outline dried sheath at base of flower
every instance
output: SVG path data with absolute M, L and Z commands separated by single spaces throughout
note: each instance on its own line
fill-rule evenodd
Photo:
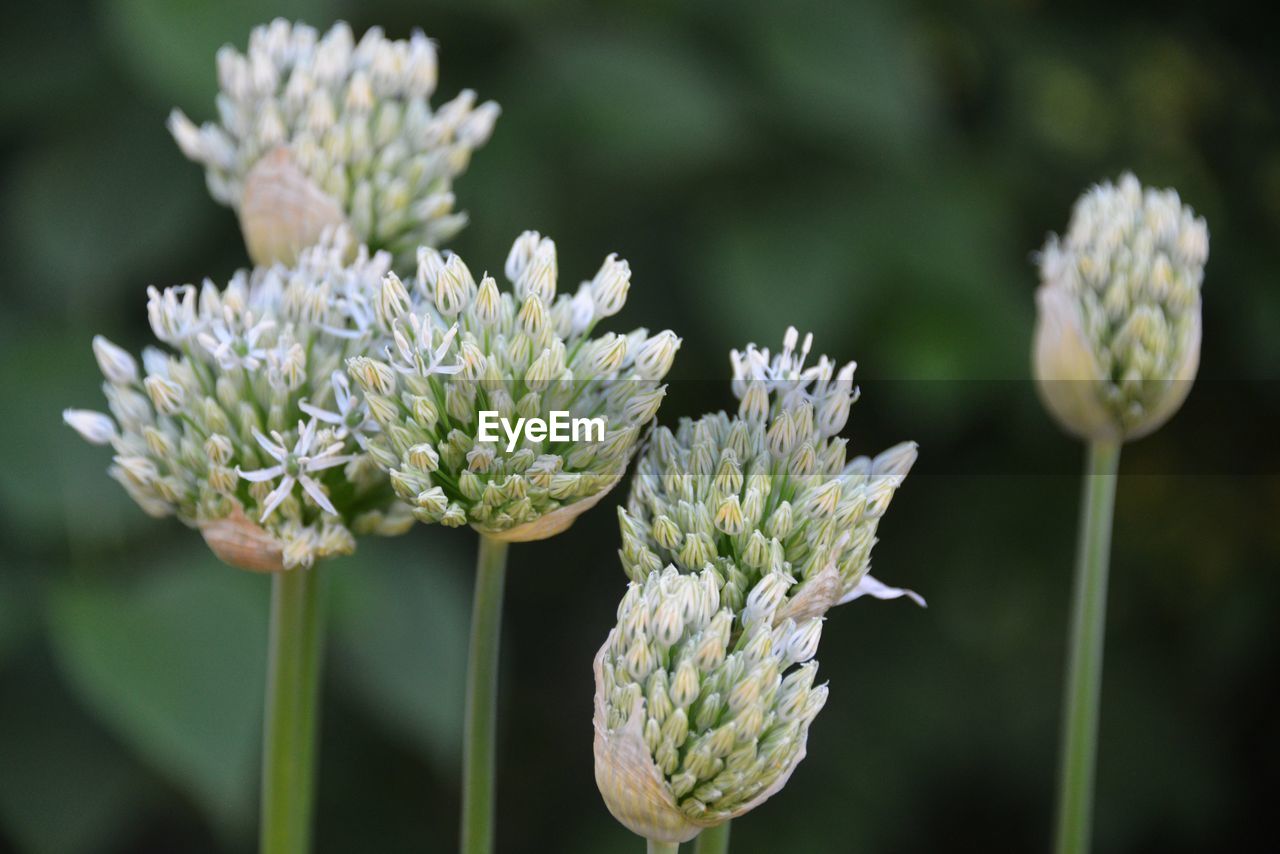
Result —
M 259 525 L 246 517 L 238 505 L 228 516 L 200 523 L 199 529 L 211 551 L 224 562 L 234 567 L 257 572 L 275 572 L 285 570 L 282 545 Z
M 335 200 L 324 192 L 294 164 L 292 155 L 287 147 L 279 147 L 263 156 L 246 176 L 239 211 L 239 217 L 248 253 L 255 264 L 263 265 L 294 260 L 302 250 L 319 242 L 326 230 L 346 223 L 343 211 Z
M 552 511 L 529 522 L 504 530 L 491 531 L 477 524 L 472 524 L 473 529 L 487 537 L 504 542 L 532 542 L 550 538 L 564 532 L 576 521 L 578 517 L 598 504 L 617 485 L 617 480 L 594 494 L 571 504 Z

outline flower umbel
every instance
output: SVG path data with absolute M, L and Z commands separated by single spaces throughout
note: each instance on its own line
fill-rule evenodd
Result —
M 220 558 L 258 571 L 309 565 L 316 559 L 354 550 L 354 532 L 398 533 L 412 524 L 363 448 L 376 427 L 361 396 L 352 393 L 339 367 L 351 356 L 386 340 L 359 307 L 371 304 L 390 265 L 390 256 L 354 246 L 344 234 L 333 234 L 302 254 L 297 264 L 238 272 L 224 289 L 210 283 L 149 290 L 148 311 L 154 333 L 171 349 L 147 348 L 141 367 L 125 352 L 99 337 L 93 346 L 106 380 L 104 387 L 111 415 L 68 409 L 63 418 L 91 443 L 111 445 L 116 454 L 110 472 L 146 512 L 156 516 L 174 515 L 200 529 Z
M 595 659 L 595 769 L 598 786 L 613 816 L 634 832 L 653 841 L 676 843 L 690 840 L 701 830 L 747 812 L 782 788 L 805 754 L 809 726 L 825 703 L 828 688 L 814 685 L 818 662 L 812 660 L 821 633 L 822 617 L 781 618 L 776 585 L 763 585 L 751 608 L 737 613 L 719 599 L 723 580 L 711 566 L 696 574 L 685 574 L 673 567 L 651 573 L 643 582 L 632 581 L 618 611 L 618 624 Z
M 883 586 L 867 575 L 878 524 L 917 456 L 915 443 L 904 442 L 873 457 L 846 458 L 847 440 L 840 437 L 858 392 L 853 383 L 854 363 L 839 367 L 824 355 L 807 365 L 812 336 L 800 337 L 794 328 L 787 330 L 782 351 L 775 354 L 754 345 L 732 353 L 734 395 L 740 400 L 737 415 L 718 413 L 681 421 L 675 431 L 658 426 L 638 463 L 627 508 L 620 511 L 623 566 L 636 582 L 669 564 L 692 573 L 713 562 L 725 580 L 724 601 L 736 611 L 764 573 L 784 571 L 796 580 L 786 606 L 793 616 L 820 615 L 832 606 L 869 593 L 879 598 L 911 593 Z
M 1040 255 L 1041 285 L 1037 293 L 1038 317 L 1033 352 L 1033 364 L 1039 392 L 1048 409 L 1065 429 L 1082 438 L 1115 441 L 1138 438 L 1158 429 L 1181 406 L 1197 373 L 1201 335 L 1201 285 L 1209 246 L 1206 222 L 1181 202 L 1175 190 L 1144 189 L 1133 174 L 1125 174 L 1116 185 L 1107 182 L 1094 187 L 1076 202 L 1066 237 L 1051 236 Z
M 621 479 L 642 430 L 653 418 L 666 392 L 660 382 L 670 368 L 681 340 L 668 330 L 651 337 L 645 329 L 590 338 L 597 321 L 621 310 L 631 277 L 627 263 L 610 256 L 593 279 L 582 284 L 574 295 L 557 294 L 557 262 L 554 242 L 528 231 L 515 242 L 504 270 L 514 289 L 505 292 L 486 274 L 478 284 L 462 259 L 422 248 L 412 292 L 395 275 L 386 276 L 376 306 L 377 324 L 393 339 L 384 359 L 358 357 L 350 361 L 350 374 L 364 390 L 382 434 L 369 444 L 370 454 L 389 471 L 395 490 L 420 520 L 458 526 L 468 523 L 488 536 L 513 541 L 541 539 L 562 531 Z M 604 420 L 603 436 L 566 441 L 526 434 L 514 441 L 485 442 L 479 419 L 482 409 L 505 419 L 549 419 L 554 411 Z
M 325 228 L 346 222 L 359 240 L 409 259 L 420 242 L 436 246 L 463 226 L 466 217 L 454 211 L 453 179 L 466 170 L 472 151 L 487 142 L 499 110 L 493 101 L 476 106 L 476 94 L 468 89 L 434 111 L 428 102 L 437 85 L 437 59 L 434 44 L 418 31 L 407 40 L 388 40 L 378 28 L 369 29 L 357 43 L 349 26 L 341 22 L 322 35 L 311 27 L 278 19 L 251 32 L 246 54 L 227 46 L 218 52 L 218 121 L 197 126 L 177 109 L 168 124 L 183 153 L 203 166 L 214 198 L 238 211 L 250 254 L 257 263 L 292 262 L 300 250 L 315 243 Z

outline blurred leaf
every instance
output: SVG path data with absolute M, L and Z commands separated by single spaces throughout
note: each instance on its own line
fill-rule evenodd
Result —
M 163 101 L 179 106 L 194 117 L 212 116 L 217 88 L 215 52 L 226 43 L 244 52 L 251 29 L 276 17 L 304 21 L 318 27 L 328 27 L 332 4 L 326 0 L 278 0 L 267 8 L 249 0 L 107 0 L 103 14 L 110 44 L 140 84 Z
M 0 822 L 22 851 L 32 854 L 70 854 L 105 850 L 149 798 L 153 788 L 139 767 L 77 708 L 60 686 L 55 685 L 43 660 L 7 675 L 0 684 L 0 730 L 4 739 L 4 759 L 0 763 Z
M 343 563 L 347 570 L 335 575 L 334 642 L 334 669 L 369 713 L 420 747 L 435 764 L 452 774 L 460 750 L 470 597 L 466 584 L 474 556 L 456 546 L 461 541 L 456 532 L 418 528 L 405 537 L 389 540 L 372 539 L 362 542 L 357 556 Z
M 140 756 L 191 794 L 223 829 L 234 834 L 247 827 L 253 812 L 265 669 L 267 581 L 229 568 L 203 554 L 175 554 L 128 590 L 99 584 L 65 584 L 55 591 L 51 604 L 52 637 L 58 661 L 78 696 Z
M 755 66 L 760 84 L 772 93 L 774 110 L 762 111 L 768 122 L 781 123 L 789 130 L 817 142 L 834 134 L 842 145 L 846 140 L 861 148 L 871 147 L 900 156 L 915 152 L 934 114 L 932 85 L 913 32 L 899 4 L 891 2 L 833 3 L 828 0 L 807 0 L 788 4 L 784 14 L 776 3 L 757 0 L 742 7 L 729 28 L 739 33 L 747 55 Z
M 867 300 L 867 264 L 854 249 L 855 236 L 845 196 L 825 187 L 805 187 L 776 192 L 763 204 L 746 203 L 743 199 L 717 200 L 718 206 L 698 219 L 710 225 L 697 279 L 705 290 L 692 304 L 713 327 L 736 330 L 735 347 L 752 340 L 773 347 L 789 324 L 814 332 L 820 351 L 830 352 L 837 337 L 846 337 L 850 323 Z M 779 296 L 785 293 L 785 310 L 780 311 Z
M 25 567 L 20 570 L 15 559 L 6 559 L 4 570 L 0 575 L 0 672 L 2 674 L 8 658 L 31 633 L 37 624 L 36 617 L 38 610 L 35 604 L 36 599 L 30 577 Z
M 542 113 L 541 128 L 557 132 L 547 140 L 558 149 L 564 145 L 566 128 L 575 147 L 570 162 L 582 157 L 594 169 L 645 188 L 652 188 L 655 174 L 671 180 L 672 175 L 720 160 L 739 148 L 744 139 L 736 106 L 738 98 L 735 81 L 705 60 L 705 55 L 695 41 L 633 29 L 625 33 L 577 28 L 559 31 L 543 40 L 541 57 L 550 65 L 542 75 L 550 84 L 530 92 Z M 531 71 L 521 66 L 519 73 L 523 78 Z
M 109 448 L 90 446 L 60 420 L 63 408 L 107 409 L 100 387 L 101 376 L 91 351 L 91 337 L 87 332 L 62 334 L 45 326 L 11 331 L 0 337 L 0 387 L 24 389 L 23 405 L 10 408 L 0 423 L 0 444 L 11 452 L 0 472 L 0 530 L 32 554 L 50 546 L 78 551 L 119 544 L 133 532 L 162 524 L 145 516 L 106 473 L 112 455 Z
M 1061 58 L 1046 54 L 1025 57 L 1025 66 L 1014 75 L 1019 87 L 1019 108 L 1025 111 L 1029 127 L 1037 137 L 1036 141 L 1045 146 L 1055 155 L 1085 160 L 1098 157 L 1112 145 L 1116 129 L 1116 103 L 1106 89 L 1085 69 Z
M 184 160 L 165 131 L 162 112 L 131 110 L 116 114 L 105 125 L 91 125 L 67 139 L 29 150 L 15 165 L 10 194 L 5 202 L 16 259 L 36 285 L 22 296 L 75 312 L 88 313 L 115 296 L 112 286 L 128 276 L 140 279 L 129 284 L 129 290 L 141 297 L 155 268 L 209 224 L 216 208 L 203 191 L 199 170 Z
M 83 5 L 73 0 L 52 0 L 46 3 L 13 5 L 5 10 L 5 49 L 0 52 L 0 126 L 29 127 L 33 124 L 65 117 L 70 105 L 83 101 L 94 84 L 101 58 L 98 45 L 92 40 L 92 18 L 83 14 Z M 58 21 L 57 27 L 49 24 L 54 20 Z

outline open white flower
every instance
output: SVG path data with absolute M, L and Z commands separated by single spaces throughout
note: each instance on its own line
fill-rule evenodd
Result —
M 308 475 L 348 463 L 354 457 L 341 453 L 344 447 L 343 441 L 335 441 L 321 448 L 312 450 L 317 438 L 316 421 L 314 417 L 306 423 L 298 422 L 298 437 L 291 451 L 287 449 L 285 440 L 274 430 L 270 439 L 255 429 L 253 435 L 258 444 L 279 463 L 266 469 L 250 471 L 235 470 L 242 479 L 257 483 L 281 479 L 279 484 L 266 498 L 259 522 L 265 522 L 271 514 L 291 493 L 298 483 L 317 505 L 333 516 L 339 514 L 319 483 Z
M 264 334 L 277 326 L 274 320 L 267 318 L 255 321 L 252 313 L 247 313 L 243 321 L 244 329 L 242 334 L 233 331 L 232 327 L 236 325 L 234 315 L 229 313 L 227 317 L 213 324 L 210 332 L 202 332 L 197 335 L 197 340 L 217 361 L 224 370 L 244 369 L 257 371 L 267 357 L 267 348 L 256 346 Z
M 314 419 L 335 426 L 335 436 L 342 438 L 349 434 L 353 434 L 359 444 L 364 448 L 368 436 L 376 432 L 380 429 L 369 413 L 367 405 L 362 398 L 352 394 L 349 380 L 343 371 L 335 370 L 331 376 L 331 386 L 334 397 L 335 410 L 326 410 L 305 400 L 299 402 L 299 408 Z

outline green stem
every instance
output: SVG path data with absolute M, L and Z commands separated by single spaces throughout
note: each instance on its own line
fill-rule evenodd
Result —
M 305 854 L 309 849 L 313 800 L 318 698 L 322 652 L 318 569 L 292 569 L 272 574 L 272 579 L 261 798 L 260 854 Z
M 679 844 L 665 843 L 659 842 L 652 840 L 646 840 L 647 844 L 647 854 L 678 854 L 679 850 Z
M 467 674 L 464 745 L 464 762 L 461 849 L 464 854 L 489 854 L 493 846 L 496 706 L 502 604 L 508 544 L 481 534 L 479 544 Z
M 695 854 L 726 854 L 729 850 L 731 821 L 725 821 L 724 823 L 703 830 L 697 837 L 695 849 Z
M 1055 851 L 1059 854 L 1080 854 L 1089 850 L 1090 842 L 1104 641 L 1108 566 L 1120 443 L 1096 441 L 1089 445 L 1081 512 L 1068 665 L 1065 686 Z

